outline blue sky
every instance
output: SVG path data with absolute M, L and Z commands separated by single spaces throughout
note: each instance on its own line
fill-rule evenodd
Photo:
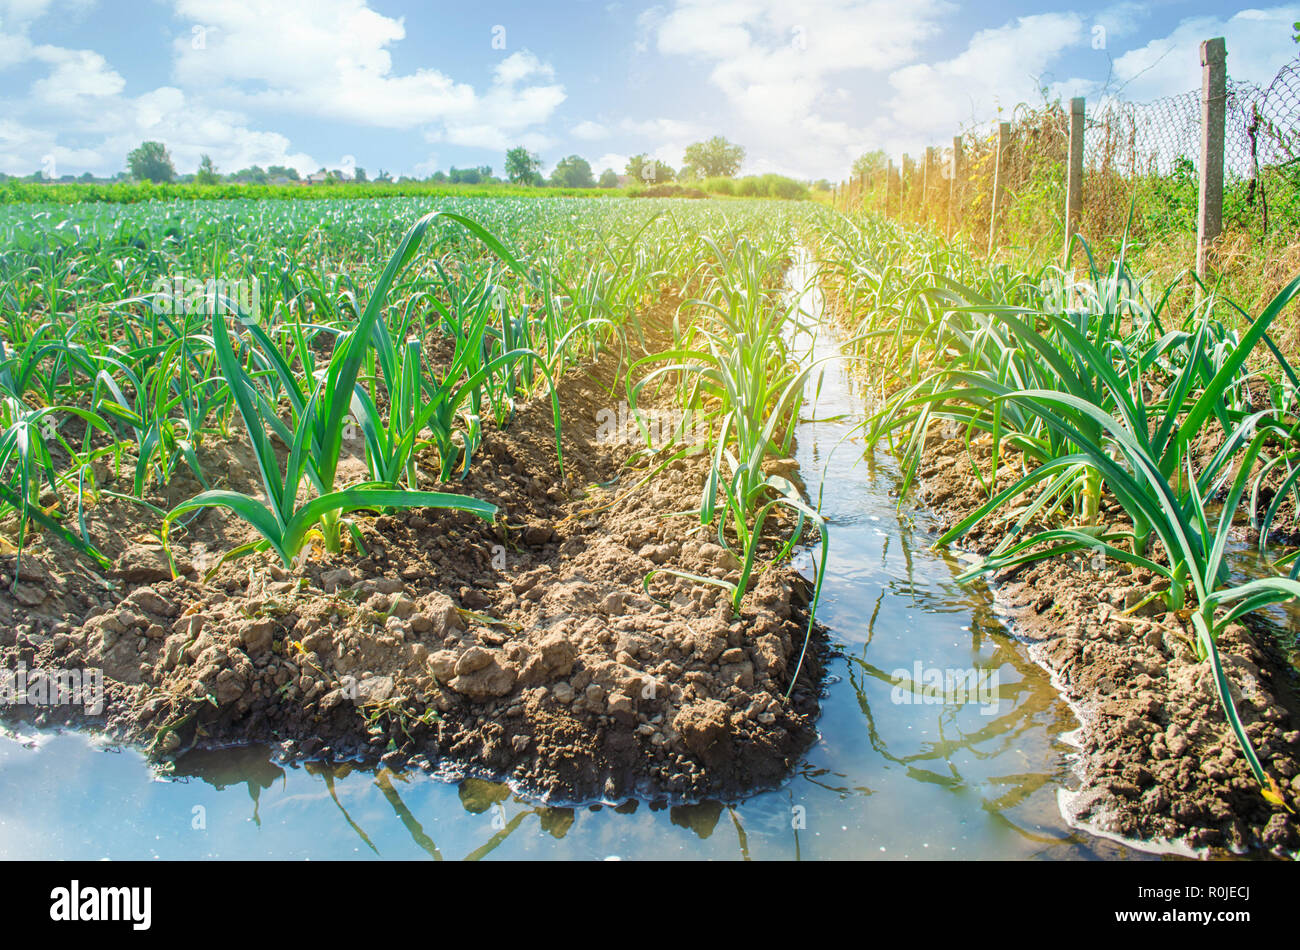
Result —
M 686 144 L 719 133 L 747 147 L 744 173 L 775 171 L 800 177 L 841 179 L 854 156 L 876 146 L 894 153 L 949 141 L 956 131 L 1049 93 L 1147 100 L 1198 86 L 1197 44 L 1206 37 L 1226 36 L 1232 77 L 1266 83 L 1282 64 L 1300 54 L 1288 25 L 1300 19 L 1300 2 L 1256 7 L 1221 2 L 979 3 L 944 0 L 669 0 L 665 2 L 471 3 L 382 0 L 0 0 L 0 171 L 111 174 L 123 168 L 127 152 L 147 138 L 164 140 L 181 172 L 193 171 L 204 152 L 225 172 L 250 165 L 292 164 L 304 172 L 356 163 L 370 172 L 426 175 L 436 168 L 489 164 L 500 173 L 505 148 L 522 143 L 539 154 L 546 169 L 571 152 L 621 172 L 628 156 L 642 151 L 678 167 Z

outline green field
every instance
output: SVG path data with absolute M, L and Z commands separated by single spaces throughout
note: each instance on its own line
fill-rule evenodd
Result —
M 493 524 L 498 507 L 457 488 L 483 454 L 487 429 L 509 430 L 521 405 L 541 399 L 552 407 L 546 437 L 564 466 L 559 381 L 613 352 L 621 368 L 607 394 L 645 422 L 638 405 L 675 406 L 704 438 L 647 439 L 634 460 L 649 480 L 687 457 L 708 461 L 691 517 L 738 565 L 724 576 L 700 576 L 665 563 L 644 576 L 645 589 L 668 582 L 719 588 L 737 618 L 756 579 L 803 540 L 828 541 L 832 531 L 800 488 L 770 464 L 790 456 L 792 431 L 818 367 L 791 344 L 796 330 L 816 330 L 781 291 L 784 270 L 800 246 L 810 251 L 835 310 L 843 348 L 861 362 L 874 409 L 862 433 L 867 446 L 893 449 L 911 482 L 936 432 L 988 449 L 969 463 L 987 490 L 981 503 L 937 542 L 951 544 L 978 523 L 998 525 L 1003 540 L 962 582 L 1038 560 L 1090 551 L 1160 577 L 1159 600 L 1190 623 L 1198 656 L 1209 660 L 1223 709 L 1264 796 L 1279 803 L 1286 795 L 1239 719 L 1217 647 L 1221 631 L 1253 612 L 1300 596 L 1300 559 L 1291 545 L 1300 511 L 1300 381 L 1272 338 L 1285 314 L 1294 319 L 1299 277 L 1258 310 L 1245 311 L 1211 293 L 1199 303 L 1133 273 L 1123 257 L 1070 271 L 981 261 L 965 244 L 864 214 L 845 216 L 812 202 L 439 196 L 336 200 L 325 188 L 303 201 L 269 197 L 189 202 L 181 185 L 160 200 L 0 206 L 0 538 L 16 586 L 25 556 L 54 544 L 106 572 L 108 540 L 88 529 L 95 508 L 111 499 L 135 504 L 135 526 L 170 552 L 173 537 L 204 510 L 246 523 L 256 536 L 221 555 L 221 564 L 251 557 L 285 571 L 361 549 L 360 526 L 394 510 L 458 511 Z M 258 491 L 235 492 L 201 462 L 208 441 L 237 442 L 256 460 Z M 1229 536 L 1248 522 L 1265 574 L 1245 581 L 1228 569 Z M 364 474 L 343 474 L 349 432 L 363 440 Z M 642 324 L 646 312 L 669 306 L 666 339 Z M 168 502 L 167 486 L 183 474 L 198 490 Z M 1119 506 L 1122 525 L 1099 517 L 1104 505 Z M 805 629 L 815 627 L 816 590 Z

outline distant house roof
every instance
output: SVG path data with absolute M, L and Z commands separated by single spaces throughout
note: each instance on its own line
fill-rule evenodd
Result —
M 306 181 L 310 184 L 320 184 L 325 182 L 327 178 L 327 173 L 323 172 L 318 172 L 308 175 Z

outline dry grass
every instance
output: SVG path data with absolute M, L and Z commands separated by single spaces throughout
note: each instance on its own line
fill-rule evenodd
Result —
M 1127 238 L 1129 268 L 1162 289 L 1182 276 L 1173 301 L 1178 311 L 1189 312 L 1198 290 L 1191 276 L 1196 260 L 1196 187 L 1188 165 L 1166 176 L 1149 169 L 1123 169 L 1104 147 L 1089 156 L 1083 182 L 1083 209 L 1078 229 L 1099 262 L 1117 258 Z M 1035 107 L 1019 106 L 1012 115 L 1012 134 L 1002 172 L 1004 195 L 995 259 L 1027 267 L 1063 260 L 1067 114 L 1058 102 Z M 1218 241 L 1211 259 L 1212 285 L 1220 299 L 1213 314 L 1227 325 L 1242 330 L 1246 322 L 1227 301 L 1232 301 L 1248 314 L 1257 314 L 1300 269 L 1300 235 L 1291 224 L 1296 204 L 1292 181 L 1276 169 L 1265 174 L 1271 190 L 1268 237 L 1260 236 L 1264 219 L 1253 191 L 1236 182 L 1225 213 L 1225 232 Z M 947 155 L 924 177 L 918 162 L 912 175 L 894 176 L 887 186 L 883 175 L 855 196 L 855 205 L 889 216 L 963 241 L 977 258 L 987 256 L 996 158 L 996 134 L 968 133 L 962 137 L 962 174 L 957 182 L 944 175 Z M 1291 304 L 1275 324 L 1274 338 L 1287 358 L 1300 363 L 1300 304 Z

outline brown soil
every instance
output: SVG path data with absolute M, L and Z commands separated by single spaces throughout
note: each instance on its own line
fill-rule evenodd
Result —
M 1197 662 L 1190 623 L 1165 609 L 1157 598 L 1139 607 L 1152 591 L 1163 590 L 1159 577 L 1112 561 L 1105 565 L 1059 557 L 999 573 L 992 579 L 996 601 L 1007 613 L 1013 633 L 1028 643 L 1031 656 L 1048 670 L 1081 719 L 1077 768 L 1081 786 L 1064 800 L 1067 817 L 1085 828 L 1140 841 L 1236 851 L 1264 849 L 1280 856 L 1300 851 L 1300 826 L 1294 813 L 1265 799 L 1233 737 L 1219 704 L 1208 661 Z M 1300 714 L 1295 674 L 1270 636 L 1233 625 L 1219 640 L 1224 666 L 1236 689 L 1235 703 L 1262 762 L 1294 804 L 1300 794 Z M 946 529 L 987 498 L 973 475 L 963 441 L 931 438 L 919 474 L 920 496 Z M 1001 526 L 979 525 L 958 544 L 983 555 L 1002 539 Z M 1113 501 L 1103 504 L 1103 519 L 1118 525 L 1124 517 Z M 988 449 L 976 446 L 974 457 L 987 471 Z
M 633 458 L 634 444 L 600 438 L 601 410 L 616 409 L 624 396 L 612 356 L 561 381 L 565 472 L 556 463 L 549 396 L 530 401 L 503 431 L 488 423 L 484 441 L 466 480 L 438 486 L 436 458 L 421 458 L 422 487 L 461 492 L 494 502 L 502 509 L 498 527 L 460 513 L 423 509 L 383 516 L 356 516 L 365 549 L 327 558 L 317 549 L 301 568 L 287 572 L 268 554 L 227 563 L 204 581 L 222 553 L 255 536 L 245 524 L 211 509 L 172 536 L 182 576 L 173 580 L 156 539 L 157 517 L 143 507 L 110 499 L 86 510 L 91 537 L 117 561 L 112 575 L 102 577 L 54 540 L 40 538 L 24 554 L 18 587 L 0 589 L 0 667 L 104 670 L 106 710 L 95 718 L 68 707 L 15 706 L 8 711 L 37 721 L 88 725 L 171 758 L 193 749 L 271 741 L 292 757 L 365 760 L 505 778 L 544 796 L 575 801 L 640 793 L 682 799 L 735 794 L 781 782 L 814 737 L 824 639 L 816 634 L 789 700 L 783 695 L 804 644 L 809 586 L 789 565 L 770 566 L 754 584 L 737 619 L 720 588 L 658 574 L 644 591 L 643 578 L 656 566 L 734 580 L 738 565 L 697 518 L 673 514 L 695 508 L 707 463 L 701 455 L 678 460 L 646 479 L 665 456 Z M 256 465 L 243 443 L 207 440 L 204 462 L 214 484 L 256 492 Z M 164 509 L 199 490 L 185 472 L 151 499 Z M 12 577 L 14 558 L 0 556 L 0 569 Z

